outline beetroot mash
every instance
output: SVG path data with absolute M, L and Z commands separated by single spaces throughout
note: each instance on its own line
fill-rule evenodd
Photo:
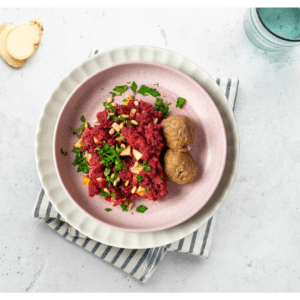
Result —
M 104 102 L 105 110 L 97 114 L 94 127 L 90 127 L 86 124 L 81 139 L 73 146 L 80 149 L 80 153 L 86 153 L 86 158 L 89 164 L 89 170 L 83 181 L 88 187 L 88 192 L 90 197 L 97 195 L 104 196 L 106 200 L 114 205 L 129 204 L 129 210 L 133 205 L 132 200 L 142 197 L 155 201 L 164 198 L 167 193 L 166 177 L 159 160 L 161 152 L 165 145 L 162 134 L 162 126 L 159 124 L 162 118 L 161 112 L 153 109 L 152 105 L 146 102 L 134 100 L 128 95 L 127 100 L 124 105 L 111 104 L 112 100 Z

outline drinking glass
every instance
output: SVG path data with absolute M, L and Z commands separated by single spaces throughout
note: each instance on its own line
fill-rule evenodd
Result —
M 270 52 L 274 52 L 286 50 L 292 47 L 300 45 L 300 8 L 249 8 L 246 12 L 244 18 L 244 28 L 247 36 L 252 43 L 257 47 L 262 50 Z

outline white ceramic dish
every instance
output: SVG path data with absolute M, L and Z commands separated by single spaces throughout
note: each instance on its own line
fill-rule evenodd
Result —
M 158 48 L 142 46 L 132 46 L 110 50 L 96 55 L 85 61 L 64 78 L 48 99 L 39 121 L 36 139 L 36 158 L 39 175 L 44 189 L 54 206 L 65 220 L 84 234 L 102 243 L 118 247 L 129 248 L 145 248 L 162 246 L 180 239 L 193 232 L 206 222 L 218 210 L 229 191 L 233 182 L 237 168 L 239 153 L 239 144 L 237 126 L 231 109 L 223 93 L 211 77 L 195 64 L 180 55 Z M 124 61 L 151 61 L 164 64 L 177 69 L 191 77 L 203 87 L 214 101 L 220 112 L 225 127 L 227 139 L 227 157 L 224 172 L 219 185 L 208 203 L 194 216 L 185 222 L 173 227 L 161 231 L 140 233 L 126 232 L 107 227 L 95 221 L 80 210 L 68 197 L 60 183 L 55 168 L 53 154 L 53 138 L 55 126 L 60 110 L 71 93 L 84 79 L 103 68 Z

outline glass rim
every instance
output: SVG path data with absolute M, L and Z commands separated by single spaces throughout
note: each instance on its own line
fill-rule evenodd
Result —
M 295 40 L 284 38 L 278 35 L 273 32 L 266 26 L 262 20 L 258 10 L 258 8 L 255 8 L 257 14 L 260 21 L 266 30 L 273 35 L 278 38 L 282 40 L 293 42 L 300 42 L 300 38 L 298 39 L 293 39 Z

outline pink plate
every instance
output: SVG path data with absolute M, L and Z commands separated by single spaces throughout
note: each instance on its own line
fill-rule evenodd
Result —
M 226 157 L 226 134 L 220 114 L 213 101 L 201 86 L 188 76 L 175 69 L 161 64 L 150 62 L 140 62 L 136 61 L 121 63 L 105 68 L 89 77 L 76 88 L 63 107 L 57 122 L 54 137 L 54 154 L 56 169 L 62 185 L 72 201 L 83 211 L 98 222 L 118 230 L 134 232 L 146 232 L 162 230 L 182 223 L 198 212 L 208 201 L 218 185 L 224 169 Z M 77 168 L 72 165 L 75 155 L 71 151 L 77 138 L 70 133 L 69 128 L 77 128 L 82 124 L 79 118 L 83 115 L 92 127 L 97 112 L 104 110 L 103 103 L 115 86 L 124 84 L 133 81 L 137 82 L 138 87 L 144 84 L 157 89 L 165 98 L 167 102 L 171 102 L 169 116 L 178 114 L 185 115 L 194 121 L 196 128 L 196 137 L 190 153 L 198 165 L 199 171 L 194 181 L 186 185 L 178 185 L 168 181 L 168 195 L 163 199 L 155 202 L 142 198 L 135 200 L 135 206 L 132 210 L 133 215 L 109 204 L 100 195 L 93 198 L 88 197 L 87 187 L 82 183 L 84 174 L 76 172 Z M 182 97 L 187 100 L 182 110 L 176 107 L 177 97 Z M 150 96 L 144 96 L 137 94 L 136 99 L 154 103 L 154 98 Z M 142 204 L 149 208 L 145 213 L 137 213 L 134 208 Z M 118 104 L 122 103 L 125 95 L 113 99 Z M 64 157 L 60 152 L 61 148 L 69 153 Z M 104 208 L 112 208 L 111 212 L 106 212 Z M 126 94 L 132 94 L 130 88 Z M 152 85 L 159 82 L 159 87 Z

